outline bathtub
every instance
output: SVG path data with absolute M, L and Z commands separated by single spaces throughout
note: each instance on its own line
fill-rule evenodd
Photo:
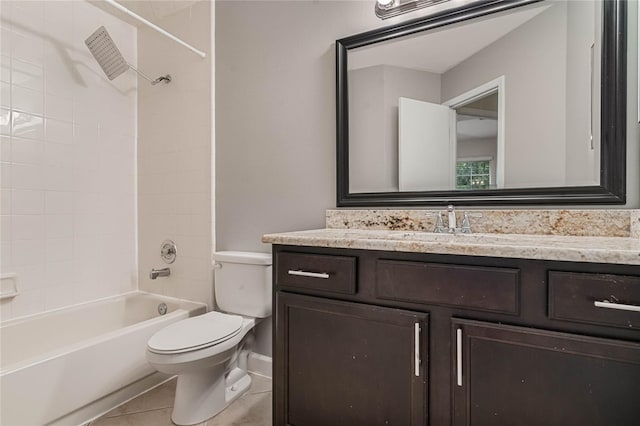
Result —
M 206 305 L 139 292 L 133 292 L 122 295 L 58 310 L 3 322 L 0 329 L 0 424 L 4 426 L 25 425 L 75 425 L 84 423 L 169 378 L 156 372 L 145 360 L 146 343 L 152 334 L 171 323 L 206 311 Z M 168 308 L 166 315 L 159 315 L 157 306 L 164 302 Z

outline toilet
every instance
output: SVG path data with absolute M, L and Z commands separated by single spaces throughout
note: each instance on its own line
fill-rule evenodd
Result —
M 247 359 L 252 347 L 254 339 L 252 330 L 259 320 L 271 315 L 272 288 L 271 283 L 271 255 L 263 253 L 239 252 L 226 251 L 214 253 L 215 269 L 215 280 L 214 289 L 216 304 L 219 310 L 176 322 L 157 332 L 148 341 L 146 355 L 148 362 L 159 372 L 178 376 L 172 420 L 176 425 L 190 425 L 202 422 L 216 415 L 247 390 L 252 381 L 247 372 Z

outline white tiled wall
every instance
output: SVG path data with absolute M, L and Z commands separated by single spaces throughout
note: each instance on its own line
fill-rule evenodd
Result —
M 1 52 L 0 132 L 1 136 L 1 253 L 0 272 L 17 274 L 21 293 L 12 300 L 3 300 L 0 309 L 2 319 L 21 316 L 127 291 L 136 288 L 135 204 L 136 76 L 130 72 L 109 83 L 83 42 L 99 25 L 105 25 L 125 57 L 136 64 L 136 29 L 84 1 L 4 1 L 0 2 Z
M 211 256 L 212 245 L 211 130 L 211 3 L 207 1 L 201 1 L 174 15 L 155 21 L 158 25 L 207 53 L 207 58 L 203 59 L 149 29 L 140 28 L 138 35 L 139 66 L 154 78 L 169 73 L 173 79 L 172 83 L 153 86 L 139 79 L 138 169 L 139 219 L 139 287 L 143 290 L 206 303 L 211 307 L 213 282 Z M 178 247 L 177 260 L 171 266 L 171 277 L 149 280 L 150 269 L 166 267 L 159 256 L 161 243 L 166 239 L 173 239 Z

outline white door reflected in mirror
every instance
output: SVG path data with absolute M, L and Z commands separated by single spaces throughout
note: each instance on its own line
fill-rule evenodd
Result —
M 455 132 L 451 127 L 451 123 L 456 121 L 450 117 L 455 114 L 455 110 L 447 106 L 401 97 L 399 101 L 399 148 L 398 179 L 400 191 L 407 191 L 442 190 L 451 189 L 453 184 L 451 177 L 455 161 Z

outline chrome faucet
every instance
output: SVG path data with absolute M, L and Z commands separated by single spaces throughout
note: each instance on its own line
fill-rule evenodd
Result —
M 154 280 L 159 277 L 167 277 L 171 274 L 170 268 L 166 267 L 167 268 L 157 269 L 152 269 L 149 275 L 150 279 Z
M 469 217 L 481 217 L 482 213 L 472 213 L 464 212 L 463 217 L 462 225 L 459 229 L 457 226 L 457 221 L 455 209 L 453 205 L 448 205 L 447 208 L 448 222 L 446 227 L 444 224 L 443 216 L 442 212 L 438 212 L 436 224 L 434 231 L 436 233 L 447 233 L 454 234 L 460 232 L 460 233 L 471 234 L 472 232 Z
M 455 233 L 456 231 L 456 215 L 455 210 L 453 205 L 449 205 L 447 206 L 448 218 L 448 232 L 451 233 Z

